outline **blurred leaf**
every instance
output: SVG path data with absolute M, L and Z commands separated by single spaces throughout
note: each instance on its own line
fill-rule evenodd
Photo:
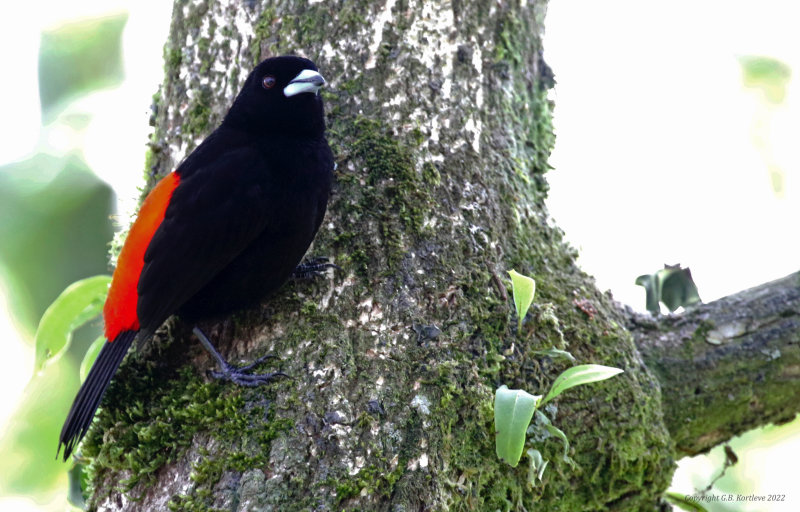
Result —
M 534 298 L 535 290 L 535 281 L 531 278 L 518 273 L 513 269 L 508 272 L 511 278 L 513 294 L 518 320 L 518 330 L 521 330 L 522 323 Z
M 41 37 L 39 61 L 39 90 L 43 117 L 48 120 L 53 118 L 67 101 L 92 90 L 119 84 L 124 77 L 122 59 L 121 34 L 128 17 L 127 12 L 113 15 L 70 23 L 42 32 Z
M 45 365 L 62 355 L 68 348 L 74 331 L 88 321 L 100 314 L 107 293 L 111 278 L 105 275 L 82 279 L 66 288 L 45 312 L 41 320 L 35 336 L 35 373 L 41 371 Z
M 541 407 L 550 400 L 555 398 L 568 389 L 576 386 L 605 380 L 615 376 L 624 371 L 622 369 L 600 365 L 592 364 L 585 364 L 572 367 L 566 370 L 559 375 L 554 382 L 550 390 L 540 404 Z
M 652 274 L 648 275 L 641 275 L 636 278 L 635 284 L 645 288 L 646 296 L 646 309 L 653 314 L 656 315 L 660 312 L 660 282 L 656 274 Z
M 91 345 L 86 352 L 82 360 L 79 373 L 81 382 L 85 381 L 86 378 L 100 351 L 107 342 L 105 336 L 99 336 Z
M 47 366 L 39 377 L 30 381 L 3 435 L 0 441 L 0 489 L 0 493 L 17 495 L 46 496 L 53 491 L 54 486 L 66 484 L 66 471 L 69 467 L 56 457 L 57 440 L 69 406 L 76 393 L 78 385 L 77 373 L 69 358 L 62 358 L 57 362 Z
M 86 506 L 86 502 L 84 496 L 84 489 L 86 486 L 87 477 L 84 465 L 76 463 L 69 470 L 68 475 L 69 485 L 67 498 L 70 505 L 80 510 L 85 510 Z
M 94 175 L 80 158 L 72 154 L 61 158 L 41 153 L 28 159 L 0 167 L 0 264 L 8 272 L 9 308 L 16 321 L 32 338 L 41 317 L 54 298 L 68 285 L 84 277 L 104 273 L 108 271 L 107 244 L 113 235 L 111 215 L 113 197 L 110 187 Z M 89 333 L 86 344 L 96 337 L 96 333 Z
M 677 492 L 668 491 L 664 493 L 664 497 L 668 503 L 682 510 L 692 512 L 706 512 L 707 509 L 701 505 L 698 501 L 690 499 L 685 495 Z
M 496 390 L 494 410 L 496 437 L 496 453 L 498 457 L 513 467 L 517 466 L 523 451 L 526 433 L 538 401 L 542 396 L 531 395 L 523 390 L 510 390 L 504 385 Z
M 690 268 L 683 268 L 679 265 L 665 265 L 665 268 L 660 270 L 653 274 L 640 276 L 636 279 L 635 284 L 643 286 L 646 292 L 646 309 L 654 314 L 658 314 L 660 310 L 659 303 L 664 303 L 671 313 L 681 307 L 686 307 L 701 302 L 697 288 L 692 278 Z
M 791 68 L 786 64 L 776 59 L 762 56 L 741 56 L 739 61 L 743 74 L 743 82 L 746 87 L 760 90 L 767 101 L 777 104 L 784 101 L 788 84 L 791 78 Z
M 661 300 L 667 307 L 670 311 L 674 311 L 680 307 L 686 307 L 700 302 L 698 290 L 693 280 L 689 268 L 683 269 L 679 266 L 667 268 L 663 270 L 665 276 L 663 279 L 661 287 Z

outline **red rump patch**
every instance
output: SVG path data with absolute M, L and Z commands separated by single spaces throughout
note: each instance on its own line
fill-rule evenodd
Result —
M 173 192 L 179 183 L 180 177 L 176 172 L 172 172 L 161 180 L 146 197 L 130 230 L 119 256 L 116 268 L 113 275 L 108 296 L 104 306 L 105 336 L 110 343 L 124 330 L 139 330 L 139 320 L 137 314 L 138 293 L 137 286 L 144 263 L 144 255 L 153 235 L 162 222 Z

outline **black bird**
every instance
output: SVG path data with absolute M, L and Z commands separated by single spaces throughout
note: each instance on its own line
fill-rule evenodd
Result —
M 285 56 L 264 60 L 251 72 L 221 124 L 177 168 L 158 183 L 144 200 L 119 256 L 104 309 L 105 333 L 107 340 L 76 397 L 60 434 L 59 453 L 63 445 L 65 462 L 86 433 L 105 390 L 135 338 L 144 343 L 169 316 L 175 314 L 189 322 L 226 313 L 251 305 L 278 289 L 292 275 L 315 236 L 325 215 L 333 174 L 333 156 L 326 139 L 323 105 L 318 92 L 325 82 L 314 63 L 301 57 Z M 219 362 L 222 370 L 214 375 L 244 385 L 259 385 L 280 374 L 251 375 L 252 365 L 238 369 L 225 361 L 198 328 L 193 331 Z M 303 272 L 318 269 L 321 265 L 301 266 Z

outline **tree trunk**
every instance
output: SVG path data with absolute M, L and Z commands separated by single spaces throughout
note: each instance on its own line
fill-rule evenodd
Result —
M 663 416 L 660 383 L 643 363 L 622 313 L 574 263 L 575 254 L 549 219 L 545 206 L 547 159 L 554 140 L 548 95 L 553 79 L 540 54 L 545 2 L 423 1 L 336 2 L 196 0 L 176 2 L 166 54 L 166 79 L 155 100 L 155 129 L 148 161 L 148 185 L 171 170 L 220 120 L 252 65 L 269 56 L 294 52 L 315 60 L 329 84 L 325 89 L 328 135 L 339 165 L 328 215 L 310 253 L 330 257 L 342 268 L 322 280 L 292 282 L 258 308 L 203 326 L 228 357 L 245 361 L 268 352 L 291 378 L 252 390 L 209 381 L 204 373 L 214 367 L 186 326 L 173 318 L 137 357 L 129 357 L 113 383 L 82 452 L 91 461 L 92 507 L 101 510 L 389 510 L 655 510 L 674 470 L 673 444 Z M 513 469 L 495 457 L 492 406 L 495 389 L 502 384 L 540 394 L 570 364 L 535 353 L 555 346 L 569 350 L 580 361 L 623 367 L 625 373 L 609 381 L 568 391 L 546 413 L 568 435 L 574 468 L 561 460 L 562 444 L 551 437 L 535 445 L 551 461 L 540 484 L 530 486 L 526 459 Z M 517 332 L 505 271 L 513 268 L 537 279 L 536 303 L 521 333 Z

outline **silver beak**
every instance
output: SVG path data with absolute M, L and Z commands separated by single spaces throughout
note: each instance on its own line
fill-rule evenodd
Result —
M 283 90 L 285 96 L 288 97 L 294 96 L 301 93 L 317 93 L 322 86 L 326 83 L 321 74 L 316 71 L 307 69 L 300 72 Z

